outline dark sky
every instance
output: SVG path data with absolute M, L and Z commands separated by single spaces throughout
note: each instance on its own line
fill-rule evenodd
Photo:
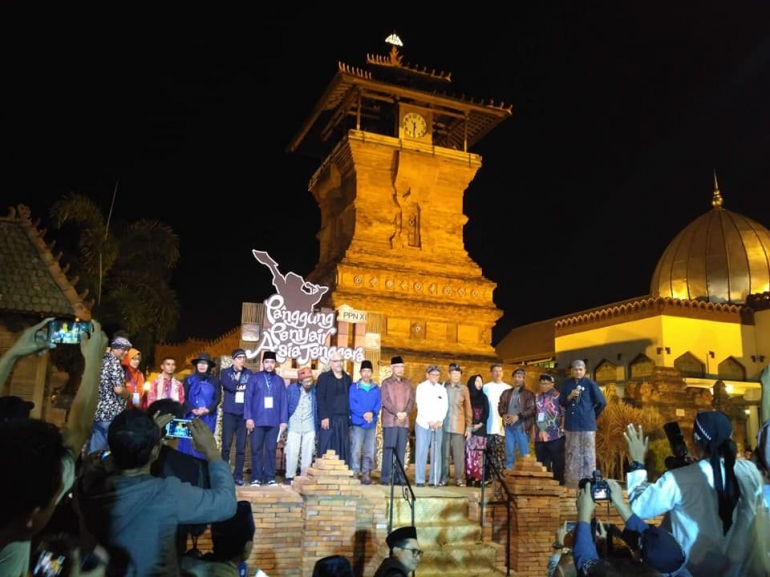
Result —
M 318 257 L 319 212 L 306 185 L 317 163 L 284 150 L 334 74 L 338 60 L 361 67 L 366 53 L 387 53 L 384 38 L 395 30 L 403 40 L 406 61 L 453 73 L 454 92 L 513 104 L 513 115 L 475 147 L 484 164 L 465 194 L 465 245 L 496 287 L 495 302 L 506 314 L 495 329 L 495 342 L 515 326 L 647 293 L 656 262 L 675 233 L 710 208 L 714 167 L 728 208 L 770 226 L 770 6 L 765 2 L 646 2 L 629 9 L 621 2 L 554 1 L 500 5 L 461 4 L 443 19 L 430 10 L 422 16 L 392 3 L 324 13 L 290 8 L 197 10 L 194 3 L 155 3 L 164 9 L 101 12 L 102 5 L 65 12 L 59 3 L 24 14 L 19 4 L 2 11 L 2 135 L 6 152 L 0 176 L 0 197 L 5 205 L 25 203 L 42 219 L 53 201 L 72 189 L 89 195 L 107 209 L 116 179 L 121 179 L 116 208 L 118 218 L 156 217 L 172 226 L 181 237 L 182 257 L 173 281 L 184 310 L 179 335 L 213 338 L 239 325 L 241 301 L 260 301 L 273 292 L 269 273 L 250 256 L 252 247 L 268 251 L 286 271 L 309 274 Z

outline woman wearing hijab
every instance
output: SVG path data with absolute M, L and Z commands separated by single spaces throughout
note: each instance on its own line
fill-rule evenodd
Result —
M 125 387 L 130 394 L 127 400 L 127 408 L 135 408 L 146 409 L 146 397 L 144 389 L 145 378 L 143 373 L 139 368 L 141 361 L 141 352 L 137 349 L 131 348 L 121 361 L 124 369 L 125 379 Z
M 183 381 L 184 396 L 184 406 L 187 419 L 199 418 L 205 422 L 214 433 L 216 426 L 217 410 L 221 397 L 221 391 L 218 378 L 212 372 L 215 365 L 209 354 L 205 352 L 191 362 L 196 370 Z M 190 439 L 180 439 L 177 449 L 182 452 L 205 460 L 205 456 L 194 449 Z
M 762 476 L 750 460 L 736 459 L 737 446 L 732 439 L 732 426 L 728 416 L 719 411 L 699 412 L 694 421 L 693 438 L 698 460 L 685 466 L 667 471 L 653 484 L 648 483 L 644 463 L 648 442 L 641 429 L 629 424 L 624 434 L 632 464 L 626 480 L 632 511 L 643 520 L 666 514 L 665 521 L 688 557 L 687 568 L 693 575 L 746 576 L 770 576 L 770 558 L 768 554 L 767 531 L 757 519 L 765 518 L 762 494 Z
M 471 437 L 465 444 L 465 475 L 470 486 L 481 486 L 484 454 L 487 442 L 487 434 L 486 425 L 489 415 L 489 401 L 483 390 L 484 381 L 480 374 L 475 374 L 469 379 L 467 384 L 470 396 L 472 413 Z

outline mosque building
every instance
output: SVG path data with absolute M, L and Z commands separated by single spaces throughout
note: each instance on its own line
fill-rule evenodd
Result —
M 498 356 L 506 363 L 538 366 L 566 374 L 573 359 L 584 359 L 590 376 L 604 387 L 611 386 L 620 396 L 639 406 L 654 405 L 665 418 L 689 425 L 698 409 L 720 408 L 745 425 L 745 442 L 756 437 L 761 390 L 758 375 L 770 361 L 770 231 L 752 219 L 726 209 L 715 174 L 712 209 L 690 222 L 668 245 L 659 260 L 651 280 L 649 294 L 533 323 L 514 329 L 495 346 Z

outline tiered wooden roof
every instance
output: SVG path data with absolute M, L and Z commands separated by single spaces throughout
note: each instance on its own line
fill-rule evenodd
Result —
M 451 74 L 405 63 L 397 48 L 393 46 L 388 56 L 367 55 L 365 69 L 339 62 L 336 73 L 312 111 L 286 149 L 293 153 L 301 148 L 306 152 L 329 150 L 346 131 L 352 128 L 387 134 L 392 133 L 396 120 L 395 108 L 400 103 L 411 103 L 431 110 L 433 115 L 434 145 L 466 151 L 512 114 L 512 106 L 490 100 L 480 100 L 450 93 Z
M 23 204 L 16 207 L 10 207 L 7 217 L 0 217 L 0 313 L 11 313 L 41 316 L 76 317 L 86 321 L 90 320 L 93 301 L 86 301 L 88 290 L 78 293 L 75 287 L 78 277 L 67 278 L 68 265 L 60 266 L 61 253 L 53 254 L 54 242 L 46 243 L 45 239 L 46 229 L 38 229 L 39 221 L 32 222 L 30 209 Z

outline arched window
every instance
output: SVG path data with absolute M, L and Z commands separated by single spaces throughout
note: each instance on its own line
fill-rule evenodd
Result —
M 617 382 L 617 366 L 611 362 L 605 359 L 600 362 L 594 372 L 594 380 L 600 384 L 613 382 Z
M 703 378 L 705 375 L 705 364 L 688 351 L 677 358 L 674 362 L 674 366 L 680 373 L 684 377 Z
M 653 376 L 652 375 L 655 364 L 650 358 L 643 354 L 639 354 L 629 365 L 630 371 L 630 376 L 631 380 L 636 380 Z
M 718 364 L 718 375 L 720 379 L 725 380 L 746 381 L 746 371 L 742 364 L 737 361 L 734 357 L 730 356 Z

